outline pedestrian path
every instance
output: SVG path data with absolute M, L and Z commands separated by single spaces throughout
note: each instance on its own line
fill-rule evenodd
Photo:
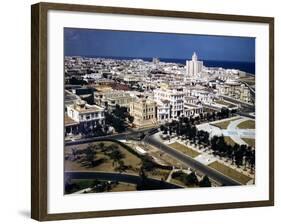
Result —
M 230 121 L 229 125 L 228 125 L 227 129 L 221 129 L 215 126 L 211 125 L 213 123 L 208 123 L 197 125 L 198 130 L 202 130 L 206 131 L 210 133 L 210 137 L 217 136 L 221 136 L 221 135 L 229 137 L 235 142 L 240 145 L 244 144 L 247 145 L 247 143 L 241 138 L 255 138 L 255 129 L 239 129 L 237 126 L 241 123 L 250 119 L 245 117 L 241 117 L 241 118 L 236 120 Z M 228 120 L 224 120 L 222 121 L 226 121 Z

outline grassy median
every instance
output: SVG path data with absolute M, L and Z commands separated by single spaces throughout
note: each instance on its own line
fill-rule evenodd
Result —
M 229 167 L 217 161 L 214 162 L 208 165 L 210 167 L 231 178 L 241 183 L 242 184 L 246 185 L 251 179 L 251 178 Z
M 188 147 L 177 142 L 173 143 L 168 145 L 168 146 L 177 150 L 193 158 L 199 155 L 200 155 L 200 153 Z
M 230 124 L 230 122 L 240 119 L 240 117 L 235 117 L 221 122 L 213 123 L 209 123 L 212 125 L 221 129 L 227 129 L 229 124 Z
M 254 147 L 255 147 L 255 139 L 253 138 L 242 138 L 242 140 L 246 142 L 249 146 Z
M 237 125 L 238 128 L 243 129 L 255 129 L 255 121 L 253 120 L 248 120 L 244 121 Z

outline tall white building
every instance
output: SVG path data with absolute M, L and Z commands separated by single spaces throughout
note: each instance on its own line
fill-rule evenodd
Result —
M 202 71 L 203 67 L 203 61 L 198 61 L 198 58 L 195 52 L 194 52 L 192 56 L 192 60 L 188 61 L 187 59 L 186 64 L 186 72 L 187 76 L 195 76 Z

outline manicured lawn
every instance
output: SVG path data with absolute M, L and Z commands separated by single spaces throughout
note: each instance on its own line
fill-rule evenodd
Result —
M 210 167 L 214 169 L 231 178 L 243 184 L 247 184 L 246 183 L 251 180 L 251 178 L 229 167 L 223 164 L 218 162 L 219 161 L 216 161 L 208 165 Z
M 242 122 L 238 125 L 237 126 L 238 128 L 243 129 L 255 129 L 255 121 L 253 120 L 247 120 L 243 122 Z
M 242 140 L 246 142 L 249 146 L 254 147 L 255 147 L 255 139 L 251 138 L 242 138 Z
M 232 140 L 232 138 L 228 136 L 225 136 L 224 139 L 227 144 L 233 146 L 237 143 L 236 142 Z
M 239 117 L 234 117 L 236 118 L 232 118 L 228 120 L 216 123 L 212 123 L 210 124 L 221 129 L 227 129 L 227 128 L 231 121 L 237 120 L 241 118 Z
M 177 142 L 167 145 L 189 156 L 193 158 L 199 155 L 200 155 L 200 153 L 188 147 Z
M 174 178 L 171 178 L 170 183 L 181 186 L 186 188 L 187 186 L 181 181 Z

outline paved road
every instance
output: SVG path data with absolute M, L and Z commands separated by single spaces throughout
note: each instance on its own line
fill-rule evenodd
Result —
M 240 185 L 242 184 L 232 179 L 213 169 L 203 164 L 184 154 L 166 145 L 159 141 L 155 138 L 155 134 L 150 136 L 146 136 L 144 140 L 147 143 L 152 145 L 156 147 L 160 150 L 179 160 L 183 163 L 201 173 L 206 175 L 210 178 L 217 182 L 223 184 L 221 185 L 230 186 Z
M 148 128 L 150 129 L 134 130 L 133 130 L 129 132 L 117 134 L 104 136 L 99 137 L 85 138 L 73 141 L 66 141 L 65 144 L 66 146 L 73 145 L 88 143 L 98 140 L 103 140 L 114 139 L 118 140 L 131 138 L 133 137 L 137 137 L 139 134 L 148 132 L 148 131 L 152 129 L 153 128 Z
M 223 95 L 220 95 L 222 98 L 232 103 L 240 105 L 244 108 L 243 109 L 242 111 L 253 112 L 255 111 L 255 106 L 253 105 L 240 100 L 234 99 L 234 98 Z
M 84 172 L 78 171 L 66 171 L 65 173 L 65 177 L 72 179 L 99 179 L 113 181 L 117 181 L 129 183 L 134 184 L 141 184 L 142 180 L 139 176 L 135 175 L 127 174 L 123 173 L 105 172 L 85 171 Z M 163 181 L 151 178 L 146 178 L 147 183 L 148 185 L 157 186 L 159 190 L 160 189 L 174 189 L 181 188 L 180 186 L 176 185 Z
M 255 89 L 252 88 L 248 83 L 241 80 L 239 81 L 244 84 L 249 88 L 251 93 L 253 96 L 254 98 L 255 96 Z
M 208 175 L 208 177 L 212 179 L 217 182 L 227 186 L 241 185 L 240 183 L 230 178 L 203 164 L 186 155 L 179 152 L 175 150 L 160 142 L 154 138 L 154 135 L 147 135 L 144 140 L 147 143 L 153 145 L 159 149 L 160 150 L 170 155 L 179 160 L 188 166 L 198 171 L 203 174 Z M 145 132 L 142 130 L 138 131 L 136 131 L 129 133 L 125 133 L 114 135 L 99 137 L 85 139 L 79 140 L 72 142 L 66 142 L 65 145 L 73 145 L 93 142 L 95 140 L 100 140 L 113 139 L 111 138 L 118 140 L 136 136 L 140 133 L 141 133 Z M 85 175 L 87 174 L 82 174 Z

